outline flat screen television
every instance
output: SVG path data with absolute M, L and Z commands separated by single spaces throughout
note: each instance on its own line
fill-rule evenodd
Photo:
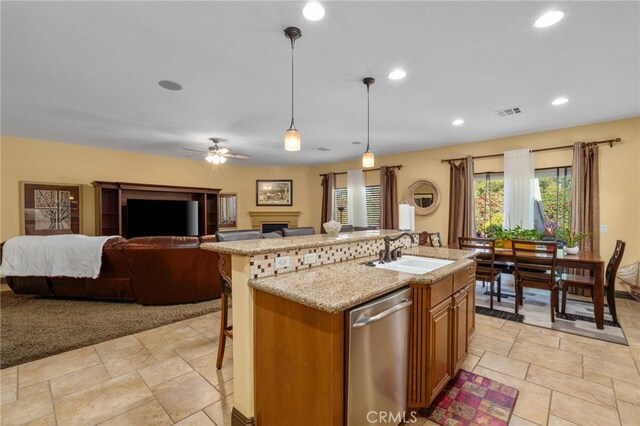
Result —
M 199 227 L 198 224 L 198 201 L 161 200 L 129 199 L 127 202 L 127 238 L 147 236 L 197 236 Z

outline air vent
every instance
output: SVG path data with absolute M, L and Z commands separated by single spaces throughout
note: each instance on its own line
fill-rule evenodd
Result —
M 323 147 L 319 147 L 314 149 L 316 151 L 326 152 L 331 150 L 330 149 Z
M 521 107 L 511 107 L 513 108 L 509 108 L 495 111 L 495 114 L 500 117 L 508 116 L 512 115 L 519 114 L 522 112 L 520 108 Z

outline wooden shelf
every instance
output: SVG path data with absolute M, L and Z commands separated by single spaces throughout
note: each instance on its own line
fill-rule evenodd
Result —
M 101 235 L 120 235 L 126 238 L 127 234 L 125 215 L 128 199 L 197 201 L 199 214 L 199 235 L 215 234 L 218 229 L 217 219 L 218 205 L 218 194 L 220 189 L 196 187 L 188 187 L 119 182 L 112 182 L 96 181 L 91 183 L 95 189 L 96 209 L 96 234 Z

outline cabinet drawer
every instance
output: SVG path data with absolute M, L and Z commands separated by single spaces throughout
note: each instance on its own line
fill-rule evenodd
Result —
M 429 286 L 429 308 L 432 308 L 453 294 L 453 284 L 454 278 L 453 276 L 449 276 L 436 283 Z
M 454 293 L 466 287 L 475 280 L 475 265 L 464 269 L 464 270 L 457 272 L 454 276 L 454 282 L 453 291 Z

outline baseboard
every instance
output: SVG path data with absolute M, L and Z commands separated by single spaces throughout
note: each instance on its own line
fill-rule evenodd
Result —
M 616 290 L 615 293 L 615 297 L 618 298 L 631 300 L 635 300 L 628 292 L 624 291 Z
M 234 407 L 233 406 L 231 418 L 231 422 L 232 426 L 255 426 L 256 422 L 254 417 L 247 418 L 246 416 Z

